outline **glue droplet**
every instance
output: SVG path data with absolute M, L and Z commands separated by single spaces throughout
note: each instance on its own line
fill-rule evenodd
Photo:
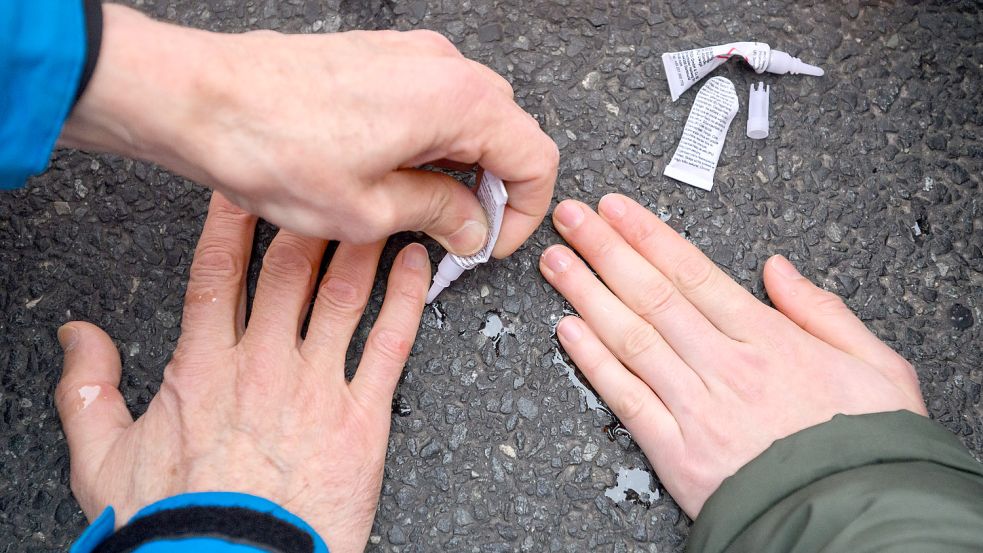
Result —
M 83 386 L 79 388 L 78 392 L 82 400 L 81 410 L 87 408 L 99 395 L 101 388 L 99 385 L 90 385 L 88 386 Z
M 660 496 L 658 489 L 652 489 L 652 474 L 643 468 L 619 468 L 615 486 L 606 489 L 604 495 L 617 503 L 628 501 L 650 507 L 652 503 L 658 500 Z

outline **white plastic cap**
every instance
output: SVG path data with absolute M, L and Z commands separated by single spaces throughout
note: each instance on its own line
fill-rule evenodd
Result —
M 769 107 L 770 85 L 766 86 L 760 82 L 756 85 L 752 84 L 749 95 L 747 127 L 746 133 L 749 138 L 756 139 L 765 139 L 769 134 Z
M 768 65 L 765 70 L 774 74 L 791 74 L 795 75 L 800 74 L 814 76 L 824 76 L 824 71 L 822 68 L 802 62 L 799 58 L 794 57 L 787 53 L 777 50 L 772 50 Z

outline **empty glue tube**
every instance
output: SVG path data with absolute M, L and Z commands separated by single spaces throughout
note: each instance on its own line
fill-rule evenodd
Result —
M 714 175 L 725 138 L 732 120 L 740 107 L 734 84 L 726 78 L 718 76 L 710 79 L 698 92 L 684 127 L 682 138 L 670 162 L 666 167 L 663 174 L 669 177 L 708 191 L 712 188 Z
M 673 102 L 677 100 L 683 92 L 733 56 L 740 56 L 759 74 L 766 71 L 775 74 L 802 74 L 816 76 L 824 75 L 823 69 L 803 62 L 799 59 L 779 50 L 772 50 L 768 44 L 757 42 L 737 42 L 727 44 L 678 52 L 664 53 L 662 57 Z
M 485 213 L 489 228 L 489 236 L 484 246 L 475 254 L 468 256 L 460 256 L 449 253 L 442 259 L 433 278 L 433 283 L 426 297 L 426 304 L 432 303 L 442 290 L 468 270 L 488 261 L 499 236 L 508 196 L 503 181 L 489 172 L 485 170 L 476 191 L 477 198 Z

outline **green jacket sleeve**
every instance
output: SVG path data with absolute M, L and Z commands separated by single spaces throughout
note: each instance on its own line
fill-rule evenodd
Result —
M 804 430 L 777 442 L 726 480 L 705 504 L 693 528 L 687 548 L 688 553 L 802 553 L 813 552 L 836 553 L 983 552 L 983 468 L 953 434 L 930 419 L 905 411 L 855 416 L 836 415 L 831 421 Z

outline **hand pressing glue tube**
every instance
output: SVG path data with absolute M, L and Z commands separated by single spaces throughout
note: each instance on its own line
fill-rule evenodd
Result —
M 460 276 L 465 270 L 472 269 L 479 265 L 488 261 L 498 239 L 500 232 L 508 197 L 503 181 L 489 172 L 484 171 L 477 189 L 477 198 L 485 213 L 489 226 L 489 236 L 484 246 L 476 253 L 470 256 L 463 257 L 449 253 L 441 260 L 426 298 L 426 304 L 432 303 L 439 293 Z
M 799 59 L 779 50 L 772 50 L 768 44 L 757 42 L 737 42 L 722 45 L 663 54 L 662 58 L 670 89 L 672 100 L 677 100 L 683 92 L 733 56 L 740 56 L 759 74 L 766 72 L 777 74 L 800 74 L 816 76 L 824 76 L 823 69 L 803 62 Z

